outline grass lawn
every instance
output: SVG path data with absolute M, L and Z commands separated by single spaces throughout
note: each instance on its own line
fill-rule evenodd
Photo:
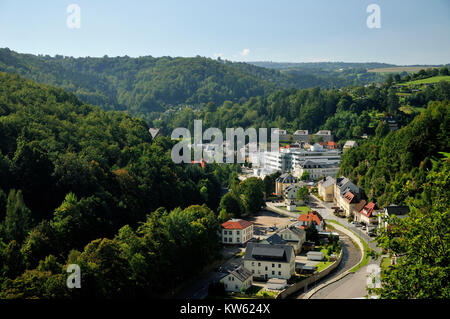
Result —
M 381 262 L 380 266 L 382 269 L 382 270 L 386 271 L 391 264 L 391 259 L 388 257 L 384 257 Z
M 311 208 L 308 206 L 297 206 L 296 208 L 296 212 L 299 214 L 307 214 L 310 210 L 311 212 Z M 281 207 L 282 209 L 287 211 L 287 208 L 284 206 Z
M 423 107 L 406 106 L 402 106 L 398 108 L 400 109 L 399 110 L 406 114 L 420 113 L 421 112 L 426 109 Z
M 404 71 L 409 72 L 417 72 L 421 70 L 422 69 L 433 68 L 435 67 L 405 67 L 402 66 L 398 67 L 391 67 L 381 68 L 371 69 L 366 72 L 383 73 L 399 73 Z
M 417 85 L 431 83 L 437 83 L 441 81 L 450 81 L 450 76 L 435 76 L 429 78 L 411 81 L 398 84 L 401 85 L 407 86 L 410 85 Z

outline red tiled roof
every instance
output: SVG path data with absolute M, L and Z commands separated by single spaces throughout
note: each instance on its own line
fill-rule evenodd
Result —
M 360 212 L 365 206 L 367 202 L 364 199 L 359 202 L 355 204 L 354 209 L 355 212 Z
M 355 195 L 349 191 L 344 195 L 344 199 L 347 203 L 351 203 Z
M 373 212 L 375 207 L 375 205 L 372 201 L 365 206 L 364 207 L 360 212 L 362 214 L 368 217 L 372 217 L 371 216 Z
M 322 220 L 321 216 L 318 213 L 314 212 L 308 212 L 307 214 L 303 214 L 298 217 L 298 221 L 307 222 L 308 226 L 310 225 L 313 220 L 317 225 L 320 225 Z M 305 228 L 303 225 L 302 228 Z
M 222 228 L 227 229 L 244 229 L 252 225 L 254 223 L 240 219 L 238 220 L 230 220 L 222 224 L 221 223 Z

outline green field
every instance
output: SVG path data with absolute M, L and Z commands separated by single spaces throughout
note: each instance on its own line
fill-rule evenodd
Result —
M 411 81 L 403 83 L 399 83 L 399 85 L 407 86 L 411 85 L 415 85 L 428 84 L 437 83 L 441 81 L 450 81 L 450 76 L 434 76 L 436 77 L 431 77 L 429 78 Z
M 368 70 L 367 72 L 380 73 L 400 73 L 405 71 L 406 72 L 417 72 L 423 69 L 436 68 L 434 67 L 429 67 L 425 66 L 419 67 L 411 67 L 405 66 L 407 67 L 396 67 L 380 68 Z

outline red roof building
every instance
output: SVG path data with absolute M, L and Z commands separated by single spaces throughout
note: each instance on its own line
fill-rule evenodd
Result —
M 306 213 L 308 214 L 303 214 L 298 217 L 298 221 L 301 222 L 301 228 L 304 229 L 308 228 L 314 222 L 318 230 L 325 230 L 325 222 L 322 217 L 318 212 L 313 211 L 311 212 Z
M 371 217 L 373 213 L 375 208 L 375 204 L 373 202 L 369 202 L 368 204 L 364 206 L 360 213 L 368 217 Z
M 240 219 L 232 219 L 222 224 L 222 228 L 230 230 L 237 229 L 244 229 L 254 224 L 251 222 Z

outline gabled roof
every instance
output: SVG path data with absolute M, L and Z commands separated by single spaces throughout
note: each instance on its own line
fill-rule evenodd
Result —
M 403 206 L 392 205 L 385 207 L 385 209 L 389 215 L 395 215 L 399 216 L 403 215 L 407 215 L 409 212 L 410 211 L 408 206 Z
M 283 245 L 287 243 L 286 241 L 277 234 L 274 234 L 264 240 L 270 244 L 273 245 Z
M 365 201 L 367 200 L 362 199 L 364 200 L 362 200 L 359 202 L 355 204 L 354 209 L 355 211 L 359 212 L 363 209 L 367 202 Z
M 363 207 L 363 209 L 359 212 L 362 214 L 368 217 L 371 217 L 373 213 L 375 208 L 375 204 L 372 202 L 369 203 Z
M 289 245 L 275 245 L 256 243 L 249 242 L 247 245 L 244 257 L 244 260 L 253 260 L 286 262 L 290 262 L 293 252 L 293 247 Z
M 298 181 L 298 179 L 292 175 L 288 173 L 285 173 L 281 175 L 276 179 L 276 181 L 284 184 L 287 183 L 297 183 Z
M 307 222 L 308 226 L 313 222 L 315 222 L 317 226 L 318 225 L 322 225 L 321 224 L 323 220 L 322 216 L 319 213 L 315 212 L 308 212 L 307 214 L 303 214 L 298 217 L 298 220 L 302 222 Z M 302 228 L 305 228 L 303 225 Z
M 355 196 L 355 194 L 351 193 L 353 192 L 347 191 L 344 195 L 343 197 L 344 199 L 347 203 L 351 203 L 353 200 Z
M 233 270 L 229 271 L 229 273 L 239 280 L 239 281 L 244 282 L 253 275 L 252 274 L 252 273 L 242 265 L 240 265 L 240 266 Z
M 322 187 L 326 188 L 332 185 L 336 182 L 334 178 L 330 176 L 328 176 L 324 177 L 321 181 L 320 179 L 319 183 Z
M 254 224 L 251 222 L 240 219 L 232 219 L 228 221 L 222 224 L 221 223 L 222 228 L 227 229 L 244 229 Z

